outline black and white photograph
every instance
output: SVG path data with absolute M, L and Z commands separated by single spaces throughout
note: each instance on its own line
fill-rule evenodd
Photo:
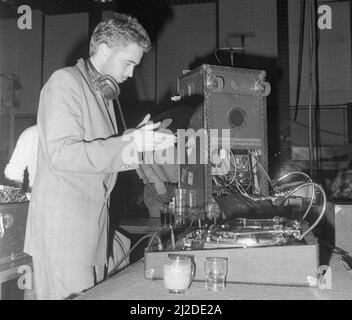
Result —
M 131 319 L 201 316 L 221 318 L 234 312 L 229 300 L 352 300 L 352 0 L 0 0 L 0 300 L 121 301 L 121 316 Z

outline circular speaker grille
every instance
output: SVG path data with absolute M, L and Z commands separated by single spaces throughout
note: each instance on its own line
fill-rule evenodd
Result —
M 231 109 L 228 115 L 228 119 L 229 123 L 232 128 L 237 128 L 237 129 L 241 128 L 245 125 L 246 119 L 246 114 L 244 110 L 238 107 L 235 107 Z

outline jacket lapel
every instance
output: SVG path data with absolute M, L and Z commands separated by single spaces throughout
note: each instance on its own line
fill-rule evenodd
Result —
M 101 95 L 99 91 L 95 88 L 93 86 L 85 69 L 84 63 L 84 59 L 79 59 L 77 65 L 76 65 L 89 85 L 89 87 L 94 94 L 99 106 L 100 111 L 106 121 L 107 125 L 111 132 L 111 135 L 117 134 L 118 130 L 116 120 L 114 109 L 112 101 L 105 100 Z M 117 177 L 117 173 L 113 173 L 109 175 L 106 185 L 107 189 L 106 196 L 107 194 L 107 200 L 112 190 L 115 185 Z

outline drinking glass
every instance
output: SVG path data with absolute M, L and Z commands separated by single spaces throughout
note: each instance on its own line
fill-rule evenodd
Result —
M 187 200 L 187 189 L 183 189 L 177 188 L 179 189 L 175 189 L 175 211 L 177 215 L 176 217 L 175 215 L 175 226 L 177 227 L 181 227 L 187 224 L 188 220 L 184 217 L 186 212 Z
M 228 259 L 223 257 L 207 257 L 204 264 L 204 269 L 205 273 L 206 281 L 205 285 L 207 290 L 216 291 L 214 292 L 222 291 L 225 287 L 225 282 L 227 274 L 228 268 Z
M 188 193 L 188 207 L 190 211 L 195 210 L 196 208 L 196 191 L 194 190 L 189 190 Z
M 169 254 L 167 262 L 164 264 L 163 273 L 164 287 L 168 289 L 169 293 L 185 293 L 186 290 L 190 285 L 194 277 L 194 272 L 195 270 L 193 261 L 192 256 L 188 255 L 178 254 Z

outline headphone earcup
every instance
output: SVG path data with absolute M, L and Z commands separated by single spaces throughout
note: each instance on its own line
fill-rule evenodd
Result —
M 120 93 L 120 89 L 118 84 L 111 76 L 107 75 L 103 76 L 102 76 L 98 79 L 99 87 L 103 95 L 106 99 L 111 100 L 117 98 Z
M 120 93 L 120 89 L 118 84 L 112 76 L 106 75 L 102 76 L 95 68 L 89 58 L 88 60 L 85 60 L 85 67 L 91 83 L 95 90 L 99 90 L 102 93 L 103 97 L 109 100 L 116 99 Z

